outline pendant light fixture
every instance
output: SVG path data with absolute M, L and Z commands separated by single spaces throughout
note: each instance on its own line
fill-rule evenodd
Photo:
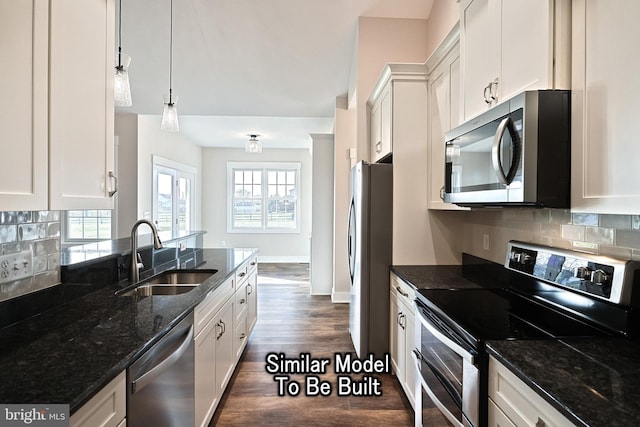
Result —
M 168 102 L 165 102 L 163 112 L 161 126 L 161 131 L 179 132 L 179 126 L 177 109 L 176 105 L 177 99 L 173 97 L 172 90 L 172 79 L 173 57 L 173 0 L 170 0 L 170 62 L 169 91 Z
M 258 139 L 256 138 L 261 135 L 255 134 L 249 134 L 250 139 L 247 142 L 245 146 L 245 151 L 251 153 L 258 153 L 262 152 L 262 145 Z
M 132 102 L 129 79 L 128 72 L 127 70 L 131 61 L 131 57 L 122 53 L 122 30 L 122 0 L 120 0 L 119 3 L 118 45 L 117 64 L 115 67 L 114 84 L 114 102 L 116 106 L 127 107 L 132 106 Z

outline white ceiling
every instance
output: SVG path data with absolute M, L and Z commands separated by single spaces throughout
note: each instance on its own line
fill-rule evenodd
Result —
M 357 20 L 358 16 L 427 19 L 434 0 L 173 0 L 174 34 L 173 67 L 173 92 L 178 98 L 181 132 L 201 146 L 242 146 L 249 133 L 261 134 L 264 147 L 308 147 L 309 133 L 331 133 L 336 97 L 347 94 L 351 62 L 355 46 Z M 118 113 L 161 114 L 163 99 L 169 88 L 169 32 L 170 0 L 122 0 L 122 49 L 133 58 L 129 70 L 132 91 L 133 107 L 116 109 Z

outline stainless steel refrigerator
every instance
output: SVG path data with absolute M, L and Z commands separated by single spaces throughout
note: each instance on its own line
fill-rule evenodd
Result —
M 379 358 L 389 351 L 389 271 L 391 263 L 392 243 L 392 164 L 369 163 L 361 161 L 351 169 L 351 200 L 348 229 L 348 245 L 349 267 L 351 279 L 349 325 L 351 338 L 358 357 L 365 358 L 370 352 Z

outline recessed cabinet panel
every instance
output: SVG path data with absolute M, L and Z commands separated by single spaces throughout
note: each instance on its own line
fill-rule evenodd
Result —
M 640 128 L 638 113 L 640 109 L 640 85 L 637 80 L 640 73 L 640 57 L 629 52 L 637 52 L 636 42 L 640 36 L 636 18 L 640 13 L 640 2 L 629 0 L 617 2 L 614 8 L 609 0 L 583 0 L 573 2 L 572 120 L 572 211 L 593 213 L 636 214 L 640 211 L 640 188 L 637 184 L 637 161 L 640 154 L 637 138 Z
M 48 0 L 34 0 L 30 1 L 0 1 L 0 50 L 4 59 L 0 81 L 0 91 L 5 101 L 0 103 L 0 184 L 0 204 L 3 210 L 34 210 L 47 208 L 47 114 L 48 62 Z
M 50 89 L 49 112 L 50 164 L 50 209 L 56 210 L 73 209 L 108 209 L 114 207 L 109 192 L 115 184 L 109 177 L 109 171 L 114 171 L 114 144 L 113 63 L 115 20 L 113 0 L 57 0 L 50 3 Z

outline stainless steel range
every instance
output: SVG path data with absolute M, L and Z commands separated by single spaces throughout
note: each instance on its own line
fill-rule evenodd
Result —
M 417 292 L 416 311 L 420 326 L 416 328 L 414 356 L 421 377 L 416 395 L 416 426 L 422 426 L 422 401 L 429 398 L 454 426 L 483 426 L 487 424 L 487 391 L 488 357 L 483 344 L 489 340 L 541 339 L 559 339 L 566 337 L 629 336 L 635 332 L 637 299 L 640 295 L 632 294 L 631 289 L 640 279 L 635 277 L 640 267 L 640 263 L 512 241 L 508 244 L 504 276 L 486 288 L 487 277 L 478 277 L 486 287 L 478 289 L 421 289 Z

